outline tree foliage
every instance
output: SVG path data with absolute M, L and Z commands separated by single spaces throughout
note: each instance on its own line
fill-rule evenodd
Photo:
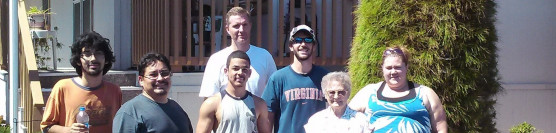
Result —
M 409 62 L 408 78 L 417 83 L 433 88 L 440 98 L 447 113 L 450 132 L 496 132 L 494 119 L 495 115 L 494 105 L 496 101 L 492 98 L 502 89 L 499 82 L 498 70 L 496 66 L 497 50 L 495 43 L 497 39 L 494 25 L 495 3 L 491 0 L 361 0 L 355 12 L 356 16 L 356 30 L 348 66 L 354 90 L 352 96 L 361 88 L 370 83 L 375 83 L 383 80 L 380 67 L 382 52 L 388 46 L 405 46 L 412 55 Z

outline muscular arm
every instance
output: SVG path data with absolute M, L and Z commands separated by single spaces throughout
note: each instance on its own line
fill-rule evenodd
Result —
M 217 123 L 216 114 L 220 101 L 219 97 L 215 96 L 217 97 L 211 97 L 205 100 L 201 106 L 200 111 L 199 118 L 196 129 L 196 133 L 210 133 L 213 129 L 213 125 L 214 125 L 216 121 Z
M 432 132 L 444 133 L 448 132 L 448 127 L 446 119 L 446 114 L 442 104 L 438 96 L 432 89 L 426 87 L 427 91 L 427 96 L 428 104 L 426 104 L 427 109 L 428 109 L 431 120 Z
M 268 115 L 269 113 L 267 109 L 267 106 L 264 100 L 260 98 L 256 97 L 254 97 L 256 106 L 257 118 L 257 127 L 259 132 L 264 133 L 271 133 L 272 127 L 268 118 L 269 118 Z

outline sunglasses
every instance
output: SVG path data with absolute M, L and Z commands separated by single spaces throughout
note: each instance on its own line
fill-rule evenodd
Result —
M 384 57 L 390 55 L 394 54 L 399 55 L 404 55 L 403 51 L 401 49 L 397 48 L 389 48 L 391 49 L 386 49 L 383 54 L 382 56 Z
M 300 43 L 302 42 L 309 43 L 313 43 L 314 41 L 314 39 L 310 37 L 304 38 L 296 37 L 292 40 L 296 43 Z

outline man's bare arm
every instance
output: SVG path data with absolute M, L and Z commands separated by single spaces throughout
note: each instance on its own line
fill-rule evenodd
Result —
M 258 97 L 255 97 L 254 100 L 255 100 L 257 116 L 257 127 L 259 132 L 264 133 L 271 133 L 272 127 L 268 118 L 268 113 L 267 106 L 264 100 Z
M 209 133 L 213 130 L 213 126 L 217 120 L 216 118 L 216 114 L 220 101 L 219 97 L 210 97 L 205 100 L 201 106 L 200 111 L 199 118 L 196 129 L 196 133 Z

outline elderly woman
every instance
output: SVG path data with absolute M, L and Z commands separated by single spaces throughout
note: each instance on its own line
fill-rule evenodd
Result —
M 366 117 L 363 113 L 355 111 L 347 106 L 348 99 L 350 95 L 351 87 L 351 83 L 350 78 L 348 74 L 344 72 L 332 72 L 323 77 L 321 84 L 323 91 L 328 103 L 328 107 L 325 109 L 316 113 L 309 118 L 308 123 L 304 126 L 306 133 L 323 133 L 327 132 L 342 133 L 356 133 L 369 132 L 373 130 L 368 128 L 369 123 L 366 118 Z
M 421 133 L 426 132 L 447 132 L 446 113 L 438 96 L 431 88 L 409 81 L 407 77 L 409 54 L 405 48 L 397 47 L 390 47 L 383 52 L 382 59 L 382 70 L 384 81 L 374 84 L 367 85 L 358 92 L 351 101 L 349 106 L 356 110 L 364 112 L 371 117 L 370 121 L 374 127 L 376 132 L 417 132 Z

